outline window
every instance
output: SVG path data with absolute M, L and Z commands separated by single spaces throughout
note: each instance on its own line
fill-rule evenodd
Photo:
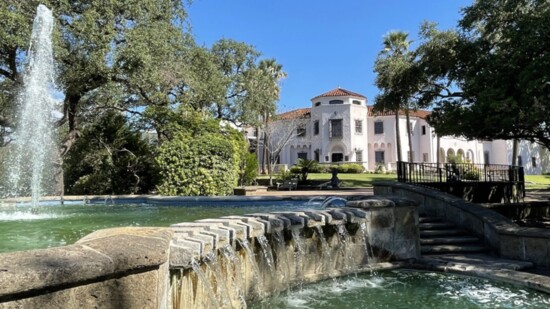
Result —
M 384 128 L 383 123 L 382 121 L 378 121 L 374 123 L 374 134 L 383 134 L 384 132 Z
M 424 125 L 420 128 L 423 128 L 421 129 L 422 131 L 422 135 L 426 135 L 426 126 Z
M 410 135 L 414 135 L 414 128 L 412 122 L 409 122 L 409 132 L 412 134 Z
M 304 125 L 300 125 L 299 127 L 298 125 L 297 132 L 297 136 L 300 137 L 305 137 L 306 135 L 306 129 Z
M 358 134 L 362 134 L 362 127 L 363 121 L 361 120 L 355 120 L 355 133 Z
M 314 135 L 318 135 L 319 133 L 319 122 L 318 120 L 314 122 Z
M 537 167 L 537 162 L 536 157 L 533 157 L 531 158 L 532 162 L 532 167 L 535 167 L 533 168 Z
M 423 159 L 423 162 L 428 162 L 428 153 L 423 153 L 423 157 L 422 155 Z
M 342 162 L 344 158 L 343 154 L 341 153 L 333 153 L 332 156 L 332 162 Z
M 343 100 L 333 100 L 329 101 L 329 104 L 342 104 L 344 103 Z
M 325 156 L 325 162 L 329 162 L 329 156 Z
M 307 152 L 299 152 L 297 155 L 299 160 L 300 159 L 306 160 L 308 159 Z
M 314 160 L 318 162 L 320 162 L 320 150 L 318 149 L 317 148 L 314 152 Z
M 320 106 L 321 104 L 321 102 L 317 102 L 316 101 L 315 106 Z
M 352 103 L 356 105 L 361 105 L 361 101 L 357 100 L 353 100 Z
M 347 161 L 345 162 L 349 161 L 349 156 L 344 156 L 344 161 Z
M 375 163 L 385 163 L 385 162 L 384 153 L 385 155 L 384 151 L 375 151 Z
M 340 138 L 343 136 L 342 119 L 333 119 L 331 120 L 330 121 L 330 137 L 333 138 Z
M 363 160 L 362 155 L 363 157 L 363 155 L 362 151 L 357 151 L 356 154 L 356 161 L 358 162 L 362 162 Z
M 519 166 L 523 166 L 522 156 L 518 156 L 517 159 L 517 165 Z

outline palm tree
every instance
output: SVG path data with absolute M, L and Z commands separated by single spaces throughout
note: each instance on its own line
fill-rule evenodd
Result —
M 382 94 L 377 96 L 375 100 L 375 108 L 378 110 L 391 110 L 395 113 L 396 139 L 397 161 L 402 161 L 402 157 L 399 120 L 399 112 L 403 107 L 408 97 L 401 89 L 395 87 L 396 83 L 393 79 L 409 64 L 412 59 L 409 49 L 410 42 L 407 33 L 400 31 L 392 31 L 385 35 L 383 41 L 383 48 L 379 54 L 375 64 L 375 70 L 378 74 L 375 82 L 378 87 L 383 90 Z M 410 130 L 407 129 L 409 137 L 410 142 Z M 412 154 L 412 149 L 409 150 Z

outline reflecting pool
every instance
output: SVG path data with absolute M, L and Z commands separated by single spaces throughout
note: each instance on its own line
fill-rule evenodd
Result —
M 15 207 L 7 209 L 0 209 L 0 252 L 4 252 L 61 246 L 73 243 L 93 231 L 105 228 L 127 226 L 151 226 L 162 227 L 181 222 L 187 222 L 207 218 L 217 218 L 223 216 L 286 210 L 317 209 L 321 206 L 320 202 L 294 201 L 286 201 L 247 203 L 239 206 L 226 203 L 203 205 L 169 206 L 140 204 L 88 205 L 59 205 L 41 206 L 37 214 L 33 214 L 30 207 Z

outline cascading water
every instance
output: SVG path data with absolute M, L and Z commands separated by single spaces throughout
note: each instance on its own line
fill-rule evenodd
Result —
M 233 308 L 230 294 L 228 289 L 226 285 L 226 281 L 222 277 L 222 272 L 216 254 L 212 253 L 209 253 L 204 260 L 205 263 L 210 270 L 213 275 L 214 275 L 216 283 L 216 294 L 220 296 L 219 302 L 221 306 L 220 308 Z
M 42 191 L 43 178 L 53 169 L 47 166 L 49 162 L 53 162 L 52 155 L 55 151 L 52 125 L 56 103 L 52 95 L 55 89 L 54 66 L 51 35 L 52 37 L 53 21 L 52 13 L 45 5 L 38 5 L 37 13 L 33 23 L 33 27 L 28 55 L 28 63 L 23 79 L 23 87 L 17 98 L 19 113 L 17 120 L 17 128 L 14 134 L 14 153 L 11 157 L 10 166 L 8 196 L 32 195 L 32 207 L 37 207 Z

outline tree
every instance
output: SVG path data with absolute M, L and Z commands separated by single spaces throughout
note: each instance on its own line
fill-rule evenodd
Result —
M 125 92 L 122 100 L 115 101 L 117 104 L 126 103 L 123 108 L 116 104 L 112 108 L 131 110 L 137 93 L 142 94 L 141 98 L 154 97 L 146 86 L 159 84 L 151 81 L 161 80 L 169 84 L 166 88 L 170 88 L 170 70 L 177 62 L 172 61 L 185 40 L 186 36 L 183 26 L 185 19 L 185 12 L 182 1 L 169 0 L 73 1 L 29 1 L 5 1 L 0 4 L 0 88 L 5 90 L 0 95 L 0 124 L 8 134 L 14 130 L 13 112 L 15 105 L 14 94 L 21 83 L 21 76 L 30 34 L 30 27 L 38 2 L 43 3 L 53 10 L 56 20 L 54 40 L 55 55 L 59 68 L 58 89 L 64 94 L 62 116 L 57 125 L 67 127 L 62 131 L 66 132 L 59 148 L 59 158 L 63 160 L 80 135 L 80 128 L 86 121 L 82 114 L 94 109 L 97 103 L 95 99 L 116 87 L 121 87 Z
M 423 99 L 434 104 L 433 114 L 428 118 L 438 134 L 453 135 L 462 135 L 471 139 L 525 139 L 537 142 L 550 148 L 550 110 L 547 106 L 550 102 L 550 84 L 548 74 L 550 67 L 549 43 L 550 31 L 550 3 L 546 1 L 531 0 L 517 1 L 481 0 L 464 9 L 457 31 L 437 31 L 433 25 L 424 26 L 422 31 L 425 41 L 419 54 L 420 64 L 431 82 L 430 91 L 424 91 Z
M 376 60 L 374 70 L 377 74 L 375 82 L 376 86 L 383 92 L 375 97 L 375 110 L 379 111 L 392 110 L 395 114 L 397 161 L 402 161 L 401 140 L 400 136 L 399 115 L 400 110 L 404 108 L 408 110 L 408 103 L 411 97 L 410 88 L 403 85 L 407 82 L 405 79 L 408 75 L 413 62 L 413 54 L 408 50 L 410 43 L 408 39 L 408 34 L 400 31 L 395 31 L 387 34 L 384 38 L 383 43 L 384 47 L 380 52 Z M 410 142 L 410 130 L 407 128 L 409 135 Z M 409 126 L 409 121 L 407 118 L 407 126 Z M 412 153 L 412 148 L 409 152 Z
M 66 187 L 66 193 L 73 195 L 98 194 L 122 194 L 149 193 L 156 185 L 157 170 L 153 160 L 152 146 L 142 139 L 140 132 L 131 129 L 120 112 L 108 111 L 96 117 L 94 123 L 87 125 L 82 131 L 82 135 L 75 144 L 73 149 L 66 158 L 65 177 L 69 186 Z
M 271 187 L 273 185 L 272 176 L 273 167 L 277 162 L 280 154 L 284 147 L 290 143 L 294 138 L 298 136 L 298 129 L 304 126 L 307 122 L 308 114 L 301 117 L 286 119 L 279 119 L 275 118 L 264 125 L 262 129 L 264 138 L 263 146 L 266 150 L 267 156 L 269 180 Z

